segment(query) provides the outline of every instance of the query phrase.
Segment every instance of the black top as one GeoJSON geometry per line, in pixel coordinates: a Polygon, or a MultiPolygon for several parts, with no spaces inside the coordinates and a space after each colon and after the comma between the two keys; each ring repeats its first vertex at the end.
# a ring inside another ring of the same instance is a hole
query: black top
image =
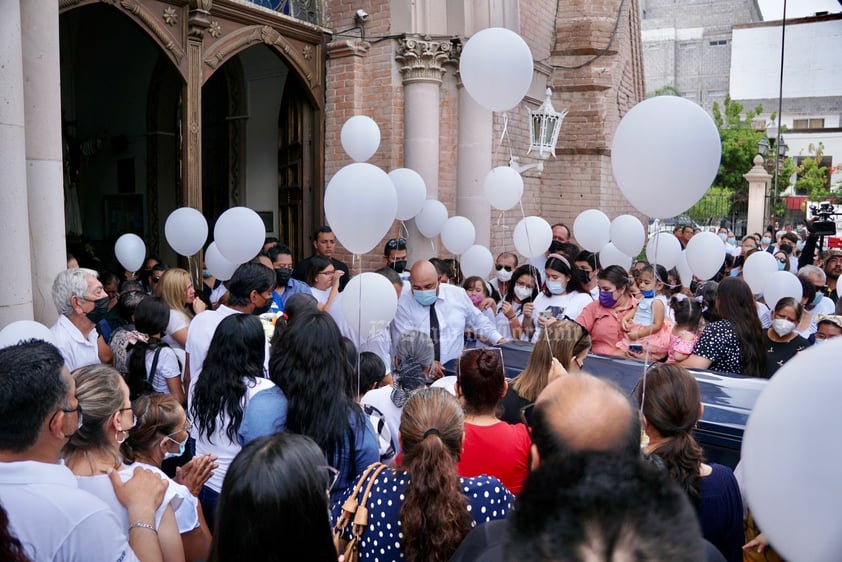
{"type": "Polygon", "coordinates": [[[767,332],[765,335],[765,342],[768,355],[767,362],[767,377],[771,378],[780,367],[786,362],[791,359],[798,353],[811,345],[809,341],[802,336],[798,335],[789,342],[775,342],[770,339],[767,332]]]}
{"type": "MultiPolygon", "coordinates": [[[[293,278],[306,283],[307,272],[311,261],[314,256],[311,256],[297,263],[292,273],[292,278],[293,278]]],[[[336,270],[340,270],[344,272],[344,274],[340,280],[339,291],[343,291],[349,280],[349,269],[344,263],[334,258],[329,258],[336,270]]]]}
{"type": "Polygon", "coordinates": [[[739,339],[730,321],[726,319],[722,319],[707,325],[702,332],[693,350],[693,354],[711,360],[710,370],[736,374],[742,374],[741,357],[741,347],[739,339]]]}
{"type": "Polygon", "coordinates": [[[507,392],[501,401],[500,406],[502,409],[502,413],[498,413],[498,417],[502,420],[510,424],[515,424],[522,423],[520,413],[520,409],[530,404],[530,402],[523,398],[512,388],[511,384],[509,384],[507,392]]]}

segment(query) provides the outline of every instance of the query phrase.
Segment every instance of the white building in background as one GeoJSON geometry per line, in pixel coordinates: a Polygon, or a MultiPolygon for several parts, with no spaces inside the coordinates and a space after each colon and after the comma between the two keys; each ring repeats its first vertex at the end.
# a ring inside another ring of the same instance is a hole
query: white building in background
{"type": "MultiPolygon", "coordinates": [[[[781,122],[786,129],[784,139],[789,148],[788,156],[797,158],[809,156],[811,146],[824,145],[823,164],[828,166],[842,164],[842,74],[839,70],[839,54],[842,49],[842,13],[787,20],[786,24],[781,122]]],[[[769,121],[771,114],[778,111],[781,41],[782,35],[781,20],[732,26],[732,37],[730,77],[730,96],[748,109],[762,104],[763,111],[759,118],[769,121]]],[[[838,172],[831,177],[831,187],[842,181],[842,173],[838,172]]]]}

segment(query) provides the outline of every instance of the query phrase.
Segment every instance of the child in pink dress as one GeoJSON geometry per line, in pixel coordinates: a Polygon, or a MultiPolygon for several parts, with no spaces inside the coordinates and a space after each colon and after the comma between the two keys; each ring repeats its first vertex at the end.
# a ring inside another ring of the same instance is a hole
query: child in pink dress
{"type": "Polygon", "coordinates": [[[637,282],[642,297],[635,308],[629,311],[622,319],[622,328],[626,336],[616,344],[618,355],[643,359],[648,353],[649,360],[656,361],[666,357],[669,349],[672,324],[667,317],[668,296],[665,287],[667,273],[664,266],[647,264],[640,269],[637,282]],[[631,350],[630,345],[641,345],[642,352],[631,350]]]}
{"type": "Polygon", "coordinates": [[[673,297],[669,304],[673,313],[675,321],[671,336],[667,362],[677,362],[686,359],[692,352],[698,337],[698,328],[701,316],[701,307],[694,299],[673,297]]]}

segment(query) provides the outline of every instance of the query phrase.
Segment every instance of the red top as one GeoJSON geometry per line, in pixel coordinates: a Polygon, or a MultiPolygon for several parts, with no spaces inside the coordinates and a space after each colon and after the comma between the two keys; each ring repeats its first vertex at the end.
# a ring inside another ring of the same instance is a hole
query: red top
{"type": "Polygon", "coordinates": [[[481,426],[468,423],[464,424],[465,433],[464,448],[457,467],[460,476],[471,477],[485,474],[497,477],[514,494],[518,494],[529,471],[528,460],[531,441],[527,428],[522,424],[509,424],[502,421],[489,426],[481,426]]]}

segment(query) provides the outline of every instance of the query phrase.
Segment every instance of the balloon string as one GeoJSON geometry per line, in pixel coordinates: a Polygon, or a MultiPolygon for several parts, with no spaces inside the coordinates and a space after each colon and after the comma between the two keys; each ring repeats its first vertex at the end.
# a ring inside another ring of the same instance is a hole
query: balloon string
{"type": "Polygon", "coordinates": [[[408,228],[403,220],[400,221],[399,230],[399,236],[400,238],[402,233],[405,233],[404,239],[408,240],[409,239],[409,235],[408,228]]]}
{"type": "MultiPolygon", "coordinates": [[[[359,396],[361,391],[360,384],[361,386],[360,365],[360,361],[361,357],[360,346],[363,340],[361,331],[362,317],[362,290],[363,280],[361,276],[358,285],[358,302],[357,331],[357,357],[356,364],[357,386],[357,396],[359,396]]],[[[360,269],[361,267],[361,258],[360,260],[360,269]]]]}
{"type": "Polygon", "coordinates": [[[504,139],[509,139],[509,143],[508,141],[510,156],[511,154],[511,144],[510,140],[508,136],[508,113],[503,113],[503,129],[494,154],[493,162],[498,160],[499,152],[502,147],[504,139]]]}
{"type": "Polygon", "coordinates": [[[522,217],[523,218],[525,218],[526,217],[524,209],[522,202],[522,198],[518,203],[521,211],[522,217]]]}

